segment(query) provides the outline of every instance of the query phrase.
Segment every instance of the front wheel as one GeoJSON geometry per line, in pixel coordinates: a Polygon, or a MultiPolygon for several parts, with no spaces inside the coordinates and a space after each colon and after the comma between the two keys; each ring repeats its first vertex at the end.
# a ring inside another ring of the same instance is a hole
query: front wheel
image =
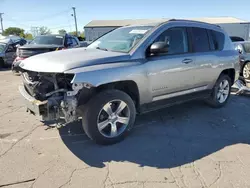
{"type": "Polygon", "coordinates": [[[231,89],[232,82],[229,76],[227,75],[222,74],[217,81],[213,89],[212,93],[210,97],[206,102],[211,106],[217,108],[219,108],[225,105],[230,97],[231,89]]]}
{"type": "Polygon", "coordinates": [[[82,107],[83,115],[82,120],[83,128],[86,134],[94,141],[99,144],[113,144],[118,142],[124,139],[133,126],[135,121],[136,112],[135,105],[133,101],[130,96],[123,92],[118,90],[108,90],[101,92],[92,98],[87,104],[82,107]]]}

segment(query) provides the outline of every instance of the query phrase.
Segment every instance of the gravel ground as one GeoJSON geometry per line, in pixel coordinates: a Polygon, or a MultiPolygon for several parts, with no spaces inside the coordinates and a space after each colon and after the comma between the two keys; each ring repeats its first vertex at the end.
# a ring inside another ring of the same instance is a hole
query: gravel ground
{"type": "Polygon", "coordinates": [[[205,187],[234,188],[250,188],[250,136],[250,100],[249,96],[232,96],[227,106],[221,109],[212,109],[200,102],[188,103],[147,114],[137,117],[136,127],[128,138],[120,143],[110,146],[99,146],[90,141],[85,135],[79,122],[59,129],[49,127],[41,123],[37,117],[26,113],[17,89],[20,83],[20,77],[12,75],[11,71],[3,70],[0,75],[0,187],[21,188],[31,187],[52,188],[62,187],[107,188],[197,188],[205,187]]]}

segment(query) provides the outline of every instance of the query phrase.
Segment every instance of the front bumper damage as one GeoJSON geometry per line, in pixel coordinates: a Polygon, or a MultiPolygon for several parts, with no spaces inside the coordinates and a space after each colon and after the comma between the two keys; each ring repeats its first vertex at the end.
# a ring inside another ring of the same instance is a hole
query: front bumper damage
{"type": "MultiPolygon", "coordinates": [[[[41,101],[36,99],[28,93],[23,85],[19,86],[19,91],[21,95],[28,112],[32,113],[34,115],[40,116],[42,117],[42,121],[55,121],[59,122],[59,120],[64,120],[66,124],[77,120],[78,119],[77,110],[78,102],[77,104],[77,99],[75,95],[73,95],[77,93],[76,91],[72,92],[68,92],[66,93],[62,96],[55,96],[51,97],[44,101],[41,101]]],[[[82,87],[78,87],[79,90],[82,87]]]]}

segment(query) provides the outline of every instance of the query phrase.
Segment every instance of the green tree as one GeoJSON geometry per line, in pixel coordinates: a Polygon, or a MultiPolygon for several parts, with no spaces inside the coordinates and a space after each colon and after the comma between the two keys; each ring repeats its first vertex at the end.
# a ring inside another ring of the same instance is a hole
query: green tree
{"type": "Polygon", "coordinates": [[[23,37],[25,36],[24,31],[25,30],[17,27],[10,27],[6,29],[5,29],[3,33],[3,35],[14,35],[18,36],[23,37]]]}
{"type": "Polygon", "coordinates": [[[58,33],[61,35],[66,34],[68,32],[64,29],[60,29],[59,31],[58,29],[58,33]]]}
{"type": "Polygon", "coordinates": [[[72,31],[74,32],[69,32],[70,35],[76,36],[76,31],[72,31]]]}
{"type": "Polygon", "coordinates": [[[26,39],[31,40],[33,39],[33,35],[30,33],[26,33],[25,36],[26,39]]]}
{"type": "Polygon", "coordinates": [[[51,34],[50,28],[49,30],[47,27],[43,26],[39,28],[39,33],[40,35],[44,35],[51,34]]]}

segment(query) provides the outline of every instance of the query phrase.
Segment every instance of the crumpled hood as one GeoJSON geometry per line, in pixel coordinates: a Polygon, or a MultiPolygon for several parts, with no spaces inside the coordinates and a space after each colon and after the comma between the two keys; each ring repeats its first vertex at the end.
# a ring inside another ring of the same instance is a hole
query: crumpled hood
{"type": "Polygon", "coordinates": [[[78,48],[73,49],[63,50],[58,51],[41,54],[30,57],[22,61],[19,66],[23,69],[31,71],[40,72],[62,73],[69,70],[81,67],[97,65],[109,63],[121,62],[126,61],[130,59],[130,56],[131,55],[117,52],[105,51],[96,49],[78,48]]]}

